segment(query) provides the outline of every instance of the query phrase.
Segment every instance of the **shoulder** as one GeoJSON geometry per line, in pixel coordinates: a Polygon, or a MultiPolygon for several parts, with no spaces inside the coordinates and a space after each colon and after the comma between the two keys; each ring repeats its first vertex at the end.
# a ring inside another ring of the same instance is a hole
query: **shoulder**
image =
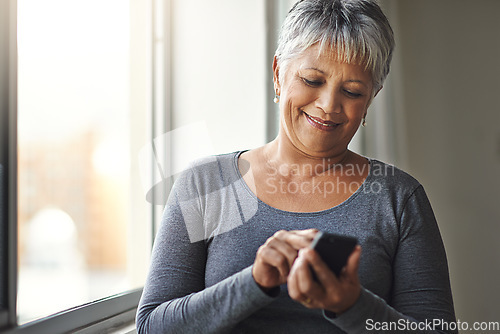
{"type": "Polygon", "coordinates": [[[206,156],[195,160],[190,163],[179,176],[182,177],[191,176],[195,176],[199,177],[203,179],[209,179],[215,176],[220,176],[220,174],[232,174],[236,171],[237,161],[238,156],[243,152],[240,151],[216,155],[206,156]]]}
{"type": "Polygon", "coordinates": [[[409,198],[418,193],[425,193],[420,182],[411,175],[395,166],[375,159],[370,159],[370,173],[364,188],[365,191],[373,201],[378,201],[387,200],[401,209],[404,207],[409,198]]]}
{"type": "Polygon", "coordinates": [[[239,151],[229,153],[202,157],[193,161],[180,173],[174,177],[174,189],[178,192],[184,192],[192,193],[193,191],[206,193],[225,186],[233,182],[240,177],[237,171],[237,157],[242,153],[239,151]]]}
{"type": "Polygon", "coordinates": [[[375,159],[370,159],[370,174],[372,181],[380,183],[386,187],[390,189],[395,188],[403,188],[409,191],[413,191],[417,188],[421,186],[420,182],[411,175],[395,166],[375,159]]]}
{"type": "Polygon", "coordinates": [[[240,177],[237,167],[237,159],[240,152],[224,154],[205,157],[192,162],[176,179],[171,194],[172,202],[167,204],[177,207],[186,223],[190,240],[194,241],[207,240],[216,235],[230,230],[236,226],[241,226],[239,208],[236,204],[238,199],[235,193],[235,185],[240,177]]]}
{"type": "Polygon", "coordinates": [[[366,185],[370,206],[373,207],[378,207],[388,212],[395,214],[396,219],[401,223],[405,222],[405,226],[415,226],[424,222],[435,221],[431,205],[423,186],[418,180],[408,173],[394,166],[374,159],[370,159],[371,163],[370,182],[366,185]]]}

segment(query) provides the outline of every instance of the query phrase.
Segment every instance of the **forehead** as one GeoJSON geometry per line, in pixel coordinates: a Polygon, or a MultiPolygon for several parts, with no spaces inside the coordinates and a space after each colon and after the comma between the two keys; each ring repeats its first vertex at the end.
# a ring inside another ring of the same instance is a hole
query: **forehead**
{"type": "Polygon", "coordinates": [[[321,49],[319,45],[315,44],[302,52],[301,55],[292,61],[298,69],[302,69],[311,68],[316,69],[327,74],[338,71],[340,69],[347,70],[365,78],[366,79],[371,80],[371,72],[367,70],[364,62],[356,58],[350,61],[339,55],[339,52],[334,48],[328,47],[321,49]]]}

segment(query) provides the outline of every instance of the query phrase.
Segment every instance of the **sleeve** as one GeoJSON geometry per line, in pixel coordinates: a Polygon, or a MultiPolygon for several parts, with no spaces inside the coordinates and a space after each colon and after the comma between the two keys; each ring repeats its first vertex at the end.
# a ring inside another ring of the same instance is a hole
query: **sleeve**
{"type": "Polygon", "coordinates": [[[455,316],[449,279],[448,266],[444,247],[438,227],[431,206],[423,189],[420,185],[407,200],[400,218],[400,239],[393,263],[393,284],[390,305],[386,301],[367,290],[363,288],[359,299],[353,307],[337,317],[324,313],[327,319],[348,333],[402,333],[457,333],[455,316]]]}
{"type": "Polygon", "coordinates": [[[153,248],[150,270],[144,288],[136,316],[137,333],[226,333],[236,324],[274,300],[260,289],[253,278],[250,266],[210,287],[205,288],[205,267],[207,255],[205,241],[193,237],[189,230],[196,224],[201,224],[192,212],[188,215],[191,221],[185,221],[179,198],[184,197],[190,184],[176,181],[168,201],[153,248]]]}

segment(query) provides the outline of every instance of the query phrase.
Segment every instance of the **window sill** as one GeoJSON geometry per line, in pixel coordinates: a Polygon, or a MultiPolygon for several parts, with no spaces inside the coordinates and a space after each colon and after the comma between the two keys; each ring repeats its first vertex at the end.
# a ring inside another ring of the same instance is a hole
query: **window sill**
{"type": "Polygon", "coordinates": [[[65,334],[69,333],[78,334],[135,334],[135,329],[134,324],[136,311],[139,300],[142,293],[142,289],[137,289],[132,291],[107,298],[84,305],[20,326],[5,331],[4,334],[65,334]]]}
{"type": "Polygon", "coordinates": [[[123,313],[111,318],[71,332],[73,334],[136,334],[135,324],[135,320],[136,308],[131,310],[123,313]]]}

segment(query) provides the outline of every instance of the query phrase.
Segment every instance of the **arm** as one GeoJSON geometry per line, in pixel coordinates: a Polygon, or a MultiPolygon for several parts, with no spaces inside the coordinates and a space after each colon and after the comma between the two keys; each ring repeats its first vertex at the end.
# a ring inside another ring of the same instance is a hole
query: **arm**
{"type": "MultiPolygon", "coordinates": [[[[366,290],[363,291],[358,301],[352,308],[332,322],[351,333],[365,332],[368,318],[378,322],[389,322],[407,325],[406,321],[417,322],[433,321],[433,319],[442,319],[448,322],[455,321],[452,298],[448,273],[448,267],[444,248],[436,221],[429,202],[423,189],[420,185],[409,198],[403,209],[400,220],[400,239],[398,249],[393,262],[393,283],[392,296],[389,307],[385,301],[366,290]],[[357,326],[355,318],[359,320],[360,315],[362,320],[357,326]]],[[[414,331],[418,333],[444,333],[450,331],[441,331],[437,326],[433,332],[420,324],[424,330],[414,331]]]]}
{"type": "Polygon", "coordinates": [[[186,223],[202,226],[202,221],[196,221],[195,215],[190,215],[191,221],[185,223],[179,203],[179,195],[177,190],[185,192],[186,183],[176,182],[168,203],[154,244],[150,272],[147,279],[137,313],[137,327],[138,333],[176,333],[180,332],[201,333],[222,333],[230,329],[234,325],[254,312],[274,300],[261,290],[252,278],[251,266],[210,287],[205,288],[205,277],[206,249],[205,240],[191,242],[186,223]]]}
{"type": "MultiPolygon", "coordinates": [[[[423,189],[420,185],[407,200],[400,217],[400,235],[398,248],[393,263],[393,283],[391,299],[389,303],[362,287],[357,300],[351,307],[342,310],[341,314],[335,317],[336,307],[343,302],[342,292],[357,281],[355,254],[351,256],[345,271],[338,280],[327,275],[333,275],[320,260],[315,252],[307,251],[300,254],[296,262],[297,268],[302,262],[313,267],[317,273],[324,272],[322,283],[325,291],[335,291],[321,301],[314,297],[316,287],[310,287],[311,300],[317,300],[311,306],[332,310],[334,312],[325,312],[325,318],[348,333],[383,332],[384,328],[373,327],[384,324],[392,324],[395,328],[409,332],[408,328],[423,328],[414,333],[437,333],[454,332],[441,330],[437,327],[425,326],[425,321],[432,323],[433,319],[443,320],[449,322],[455,321],[446,257],[439,231],[431,207],[423,189]],[[331,302],[337,298],[336,304],[331,302]]],[[[304,300],[304,288],[303,295],[297,294],[299,300],[304,300]]]]}

